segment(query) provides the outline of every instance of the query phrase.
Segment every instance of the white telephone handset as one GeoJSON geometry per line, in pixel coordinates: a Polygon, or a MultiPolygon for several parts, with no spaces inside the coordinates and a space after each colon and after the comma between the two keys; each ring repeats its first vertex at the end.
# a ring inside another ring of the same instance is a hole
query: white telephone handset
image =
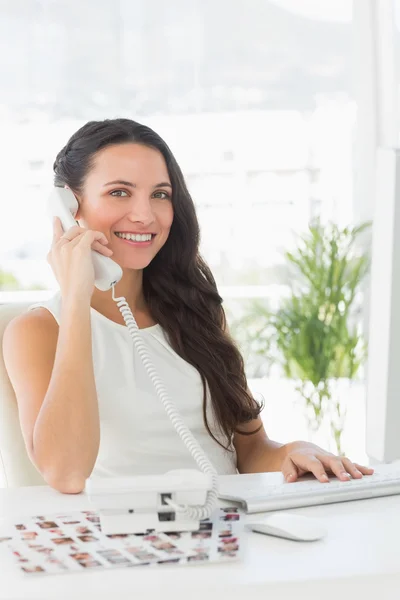
{"type": "MultiPolygon", "coordinates": [[[[48,212],[51,217],[56,216],[60,218],[62,226],[65,231],[76,225],[75,216],[78,209],[78,203],[72,191],[67,188],[55,187],[50,196],[48,202],[48,212]]],[[[95,287],[102,291],[106,291],[112,288],[122,277],[122,269],[115,261],[93,250],[92,257],[95,274],[95,287]]]]}
{"type": "MultiPolygon", "coordinates": [[[[199,521],[209,518],[217,503],[217,473],[203,450],[186,425],[167,392],[163,383],[156,372],[133,315],[124,297],[115,297],[115,284],[122,278],[122,271],[119,265],[110,258],[92,251],[95,274],[95,284],[98,289],[104,291],[112,289],[112,297],[121,312],[136,349],[155,388],[158,396],[172,424],[196,462],[202,472],[190,470],[177,471],[158,476],[129,477],[116,481],[99,478],[87,482],[86,489],[91,499],[99,510],[102,529],[105,533],[142,533],[147,527],[162,531],[199,529],[199,521]],[[110,498],[110,489],[114,490],[110,498]]],[[[48,203],[48,212],[51,217],[59,216],[64,231],[77,224],[74,219],[78,208],[78,203],[71,189],[56,187],[51,194],[48,203]]]]}

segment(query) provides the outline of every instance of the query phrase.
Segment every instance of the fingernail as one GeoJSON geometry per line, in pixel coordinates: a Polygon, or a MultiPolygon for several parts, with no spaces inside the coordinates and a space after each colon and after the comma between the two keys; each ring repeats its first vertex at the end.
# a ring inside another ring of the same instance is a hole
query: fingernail
{"type": "Polygon", "coordinates": [[[294,475],[293,473],[289,473],[286,478],[287,482],[288,481],[292,479],[293,479],[294,475]]]}
{"type": "Polygon", "coordinates": [[[341,476],[345,477],[349,479],[351,477],[349,473],[345,472],[341,472],[341,476]]]}
{"type": "Polygon", "coordinates": [[[327,475],[325,474],[324,473],[321,477],[322,481],[328,481],[329,479],[327,475]]]}

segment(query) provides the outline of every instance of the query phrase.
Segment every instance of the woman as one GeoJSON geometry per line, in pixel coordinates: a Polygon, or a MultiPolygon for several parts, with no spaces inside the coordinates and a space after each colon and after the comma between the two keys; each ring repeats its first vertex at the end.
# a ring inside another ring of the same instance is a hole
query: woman
{"type": "Polygon", "coordinates": [[[343,480],[372,473],[372,469],[353,464],[349,459],[335,456],[310,443],[298,441],[283,445],[269,440],[259,417],[260,409],[248,390],[241,356],[226,329],[225,316],[213,276],[199,254],[199,230],[195,210],[180,169],[166,143],[152,129],[125,118],[87,123],[71,137],[54,162],[55,185],[71,188],[78,201],[77,225],[64,233],[58,218],[54,223],[54,239],[48,258],[60,286],[60,292],[48,302],[36,306],[10,323],[4,335],[4,359],[18,402],[21,426],[29,456],[48,484],[64,493],[81,493],[88,477],[160,473],[171,469],[197,466],[173,428],[135,351],[129,333],[111,294],[94,288],[94,274],[90,252],[92,248],[118,262],[124,275],[116,287],[116,295],[126,297],[157,370],[186,423],[219,473],[282,471],[289,482],[310,471],[322,482],[327,482],[327,469],[343,480]]]}

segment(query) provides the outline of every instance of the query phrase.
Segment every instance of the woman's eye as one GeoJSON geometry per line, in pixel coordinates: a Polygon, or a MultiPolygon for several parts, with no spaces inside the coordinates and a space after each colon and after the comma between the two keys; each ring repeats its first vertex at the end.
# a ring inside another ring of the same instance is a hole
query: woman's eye
{"type": "Polygon", "coordinates": [[[110,193],[110,194],[115,197],[126,197],[128,195],[126,191],[124,190],[115,190],[110,193]]]}
{"type": "Polygon", "coordinates": [[[171,198],[170,194],[164,191],[158,191],[153,194],[156,197],[163,199],[169,199],[171,198]]]}

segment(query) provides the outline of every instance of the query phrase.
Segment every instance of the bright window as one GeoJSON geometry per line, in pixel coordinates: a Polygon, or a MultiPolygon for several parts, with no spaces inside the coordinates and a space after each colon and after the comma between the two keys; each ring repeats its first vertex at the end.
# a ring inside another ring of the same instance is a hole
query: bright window
{"type": "MultiPolygon", "coordinates": [[[[0,74],[2,89],[0,108],[3,218],[0,222],[1,289],[51,289],[57,285],[45,259],[51,239],[51,228],[45,213],[46,195],[52,183],[52,164],[57,153],[74,131],[88,120],[119,116],[130,117],[150,125],[164,137],[180,162],[197,207],[202,230],[202,252],[213,270],[232,319],[244,309],[233,297],[256,296],[260,287],[264,297],[279,300],[286,290],[282,279],[283,251],[291,247],[294,232],[304,231],[310,219],[318,215],[345,224],[353,219],[353,146],[356,106],[353,96],[352,0],[264,0],[256,3],[243,0],[170,0],[56,0],[3,0],[0,24],[0,74]]],[[[271,436],[277,423],[287,426],[291,400],[279,386],[264,393],[272,399],[267,408],[271,436]]],[[[296,416],[290,426],[299,438],[302,432],[296,416]]],[[[354,448],[362,456],[361,427],[354,448]]]]}

